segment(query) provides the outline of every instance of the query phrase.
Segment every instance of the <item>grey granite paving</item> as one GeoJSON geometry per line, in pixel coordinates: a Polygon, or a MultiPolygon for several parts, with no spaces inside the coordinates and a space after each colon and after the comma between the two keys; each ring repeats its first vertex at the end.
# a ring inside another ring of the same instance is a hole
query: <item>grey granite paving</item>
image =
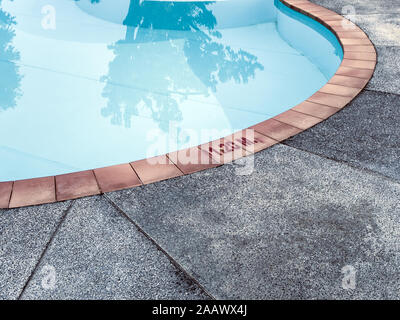
{"type": "Polygon", "coordinates": [[[367,86],[368,89],[383,92],[393,93],[396,94],[400,94],[400,46],[386,47],[388,46],[377,46],[378,58],[378,63],[373,77],[367,86]]]}
{"type": "Polygon", "coordinates": [[[400,9],[398,0],[310,0],[310,1],[342,14],[348,13],[342,9],[347,6],[353,6],[355,10],[356,14],[370,14],[385,13],[383,14],[400,12],[400,9]]]}
{"type": "Polygon", "coordinates": [[[358,15],[354,18],[354,22],[362,28],[367,34],[375,46],[400,46],[400,20],[399,16],[400,12],[396,13],[384,14],[362,15],[363,14],[358,15]]]}
{"type": "Polygon", "coordinates": [[[400,226],[400,185],[384,178],[282,145],[277,145],[256,155],[255,172],[248,176],[237,176],[229,165],[206,172],[126,191],[113,193],[107,195],[163,247],[213,295],[218,298],[272,299],[281,298],[293,299],[320,298],[400,298],[399,244],[400,226]],[[343,290],[341,269],[347,265],[354,266],[357,276],[356,290],[343,290]]]}
{"type": "Polygon", "coordinates": [[[68,202],[41,206],[10,210],[0,210],[0,299],[16,299],[21,292],[25,284],[38,262],[41,255],[69,205],[68,202]]]}
{"type": "Polygon", "coordinates": [[[22,299],[174,299],[203,299],[207,297],[198,286],[174,266],[162,252],[131,223],[114,208],[101,196],[77,200],[71,209],[41,261],[37,271],[24,292],[22,299]]]}
{"type": "Polygon", "coordinates": [[[371,91],[365,91],[348,106],[341,111],[322,123],[284,142],[289,145],[334,159],[347,162],[352,165],[362,168],[366,168],[400,181],[400,99],[398,95],[388,94],[371,91]]]}

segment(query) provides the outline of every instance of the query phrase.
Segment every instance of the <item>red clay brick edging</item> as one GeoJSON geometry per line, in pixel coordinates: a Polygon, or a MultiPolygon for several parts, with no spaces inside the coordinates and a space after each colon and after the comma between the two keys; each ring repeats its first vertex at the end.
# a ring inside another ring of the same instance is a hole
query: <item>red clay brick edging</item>
{"type": "Polygon", "coordinates": [[[157,157],[109,167],[51,177],[40,178],[10,182],[0,182],[0,208],[14,208],[49,203],[66,200],[134,187],[183,175],[218,166],[230,161],[258,152],[309,128],[326,119],[346,106],[366,85],[372,76],[376,65],[376,51],[368,36],[356,25],[334,12],[305,0],[280,0],[285,5],[314,19],[332,31],[338,39],[344,51],[344,58],[336,73],[325,86],[305,101],[278,116],[255,125],[250,128],[221,139],[203,145],[157,157]]]}

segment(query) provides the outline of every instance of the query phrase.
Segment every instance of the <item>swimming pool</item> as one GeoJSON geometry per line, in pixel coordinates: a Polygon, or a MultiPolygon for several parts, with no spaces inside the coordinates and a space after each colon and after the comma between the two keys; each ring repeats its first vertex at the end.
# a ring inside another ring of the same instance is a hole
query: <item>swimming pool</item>
{"type": "Polygon", "coordinates": [[[343,51],[336,37],[322,25],[274,0],[175,1],[103,0],[55,0],[50,3],[46,0],[19,1],[0,0],[0,182],[56,175],[130,162],[201,144],[227,135],[273,117],[299,104],[324,86],[335,73],[343,58],[343,51]]]}

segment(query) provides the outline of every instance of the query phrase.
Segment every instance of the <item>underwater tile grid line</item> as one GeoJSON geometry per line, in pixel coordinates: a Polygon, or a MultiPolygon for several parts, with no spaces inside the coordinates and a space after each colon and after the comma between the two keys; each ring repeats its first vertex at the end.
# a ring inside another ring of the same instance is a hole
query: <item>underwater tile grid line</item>
{"type": "Polygon", "coordinates": [[[342,62],[334,75],[322,88],[307,99],[293,108],[267,120],[223,138],[188,149],[181,150],[152,158],[96,169],[48,177],[14,181],[0,182],[0,208],[4,209],[29,206],[68,200],[139,186],[192,173],[222,165],[227,162],[251,155],[293,136],[323,121],[342,109],[361,92],[373,75],[377,60],[375,47],[364,32],[353,23],[336,13],[306,0],[279,0],[284,5],[311,18],[324,26],[334,34],[342,47],[344,53],[342,62]],[[183,158],[195,161],[179,161],[183,158]]]}

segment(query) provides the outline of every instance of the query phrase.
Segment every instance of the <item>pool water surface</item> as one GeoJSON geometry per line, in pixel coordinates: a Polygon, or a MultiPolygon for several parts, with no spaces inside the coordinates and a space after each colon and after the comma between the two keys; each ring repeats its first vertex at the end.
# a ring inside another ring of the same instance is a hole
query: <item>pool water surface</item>
{"type": "Polygon", "coordinates": [[[113,0],[0,0],[0,182],[56,175],[134,161],[201,144],[227,135],[273,117],[299,104],[324,86],[337,70],[343,57],[343,52],[335,36],[319,23],[288,8],[276,0],[173,1],[113,0]]]}

